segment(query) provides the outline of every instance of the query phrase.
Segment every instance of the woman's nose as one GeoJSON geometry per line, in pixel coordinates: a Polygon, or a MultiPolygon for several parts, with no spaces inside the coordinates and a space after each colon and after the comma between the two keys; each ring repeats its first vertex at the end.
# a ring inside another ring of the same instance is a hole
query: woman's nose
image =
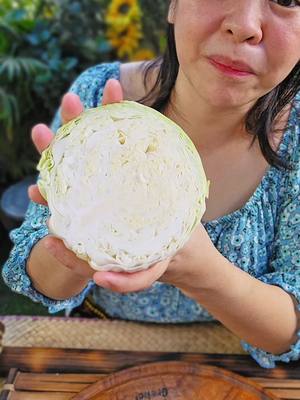
{"type": "Polygon", "coordinates": [[[225,16],[222,23],[222,31],[235,42],[238,43],[248,42],[250,44],[255,45],[260,43],[263,37],[263,9],[260,0],[235,0],[227,2],[232,4],[225,12],[225,16]]]}

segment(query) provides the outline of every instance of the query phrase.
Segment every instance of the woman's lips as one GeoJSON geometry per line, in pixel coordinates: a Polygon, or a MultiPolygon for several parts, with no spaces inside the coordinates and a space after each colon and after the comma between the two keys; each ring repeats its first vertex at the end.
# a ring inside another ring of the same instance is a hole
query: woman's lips
{"type": "Polygon", "coordinates": [[[210,57],[209,62],[216,68],[220,71],[224,73],[225,75],[235,77],[245,77],[249,76],[254,75],[254,73],[250,67],[244,63],[243,63],[239,61],[233,61],[229,59],[226,59],[222,57],[218,58],[210,57]]]}

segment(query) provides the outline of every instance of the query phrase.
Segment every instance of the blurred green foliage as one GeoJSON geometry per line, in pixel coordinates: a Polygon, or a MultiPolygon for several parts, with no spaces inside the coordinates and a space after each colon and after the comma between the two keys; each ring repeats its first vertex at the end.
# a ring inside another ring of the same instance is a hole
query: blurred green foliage
{"type": "MultiPolygon", "coordinates": [[[[107,40],[105,18],[110,0],[1,0],[0,7],[0,183],[12,182],[34,172],[38,156],[31,143],[30,132],[33,125],[39,122],[50,123],[55,111],[59,105],[61,97],[79,73],[90,66],[103,62],[117,59],[117,52],[107,40]]],[[[167,4],[166,0],[140,0],[139,5],[142,11],[142,19],[143,37],[140,42],[141,49],[148,49],[155,55],[159,54],[165,46],[164,32],[167,4]]],[[[123,61],[129,61],[129,56],[123,61]]]]}

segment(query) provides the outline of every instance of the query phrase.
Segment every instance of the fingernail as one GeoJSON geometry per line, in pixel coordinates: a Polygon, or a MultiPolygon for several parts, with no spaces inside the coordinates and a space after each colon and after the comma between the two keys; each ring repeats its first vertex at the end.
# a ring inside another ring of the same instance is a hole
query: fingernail
{"type": "Polygon", "coordinates": [[[106,281],[102,281],[104,282],[101,282],[100,286],[106,289],[111,289],[111,285],[110,282],[106,281]]]}
{"type": "Polygon", "coordinates": [[[106,289],[111,289],[111,283],[107,280],[103,279],[102,272],[100,277],[99,278],[99,273],[97,272],[93,275],[93,279],[96,284],[106,289]]]}
{"type": "Polygon", "coordinates": [[[111,286],[110,282],[104,281],[100,281],[96,279],[94,279],[94,282],[99,286],[105,289],[111,289],[111,286]]]}

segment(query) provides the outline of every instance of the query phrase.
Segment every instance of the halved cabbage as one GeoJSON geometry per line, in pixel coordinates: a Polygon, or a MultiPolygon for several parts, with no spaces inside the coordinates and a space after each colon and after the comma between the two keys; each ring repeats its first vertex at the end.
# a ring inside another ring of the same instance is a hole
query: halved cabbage
{"type": "Polygon", "coordinates": [[[50,232],[63,240],[66,246],[87,262],[96,270],[133,271],[145,269],[155,263],[175,254],[188,240],[192,232],[203,216],[205,209],[205,199],[208,195],[208,184],[199,155],[190,139],[179,126],[156,110],[131,101],[122,102],[85,110],[80,116],[60,128],[51,144],[43,153],[38,166],[40,177],[38,184],[42,194],[48,202],[51,215],[49,222],[50,232]]]}

